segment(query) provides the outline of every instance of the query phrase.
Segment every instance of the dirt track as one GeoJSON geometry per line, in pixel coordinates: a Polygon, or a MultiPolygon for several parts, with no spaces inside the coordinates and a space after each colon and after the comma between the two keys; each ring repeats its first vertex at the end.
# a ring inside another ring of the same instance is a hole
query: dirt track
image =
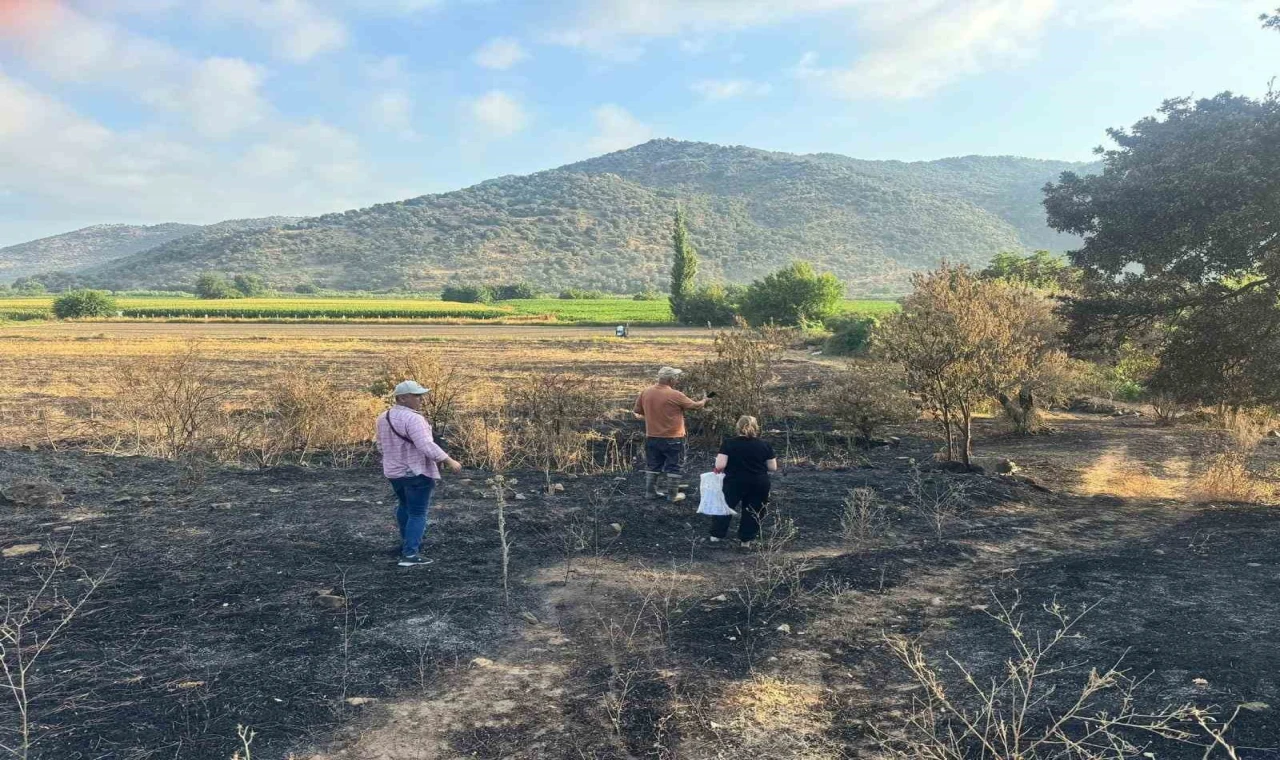
{"type": "MultiPolygon", "coordinates": [[[[597,326],[461,325],[380,324],[213,322],[48,322],[8,325],[0,329],[2,335],[66,337],[101,336],[112,338],[190,337],[195,338],[339,338],[366,339],[449,338],[467,337],[501,339],[522,338],[536,339],[595,338],[612,338],[614,328],[597,326]]],[[[714,332],[702,328],[634,327],[630,329],[630,338],[650,340],[657,338],[713,338],[714,332]]]]}

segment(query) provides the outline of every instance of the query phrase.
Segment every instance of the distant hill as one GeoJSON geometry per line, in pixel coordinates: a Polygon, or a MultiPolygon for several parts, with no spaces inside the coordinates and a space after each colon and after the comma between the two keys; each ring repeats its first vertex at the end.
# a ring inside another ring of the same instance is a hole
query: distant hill
{"type": "Polygon", "coordinates": [[[199,225],[163,224],[147,226],[105,223],[0,249],[0,283],[41,272],[81,270],[140,252],[179,238],[199,229],[199,225]]]}
{"type": "Polygon", "coordinates": [[[1008,157],[966,157],[927,162],[863,161],[833,154],[799,155],[670,140],[655,140],[634,148],[527,176],[504,176],[466,189],[253,229],[208,227],[134,255],[87,268],[84,274],[107,288],[162,287],[191,283],[202,271],[258,272],[274,285],[286,287],[305,282],[338,289],[431,288],[453,281],[508,281],[526,278],[549,290],[575,286],[626,292],[667,283],[670,217],[678,204],[686,209],[705,278],[743,283],[800,258],[843,276],[859,292],[901,290],[910,272],[936,265],[941,260],[983,264],[998,251],[1043,248],[1065,250],[1077,242],[1046,228],[1040,189],[1064,170],[1088,172],[1092,165],[1008,157]]]}

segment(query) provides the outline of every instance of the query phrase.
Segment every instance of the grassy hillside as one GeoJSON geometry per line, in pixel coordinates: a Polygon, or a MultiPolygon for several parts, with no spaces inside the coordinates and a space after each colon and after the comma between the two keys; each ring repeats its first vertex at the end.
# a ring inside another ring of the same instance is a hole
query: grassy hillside
{"type": "Polygon", "coordinates": [[[162,224],[151,226],[119,225],[100,225],[0,249],[0,283],[39,273],[63,272],[78,273],[170,244],[196,247],[213,244],[225,237],[252,231],[274,228],[298,221],[296,217],[273,216],[253,219],[229,220],[205,226],[181,224],[162,224]]]}
{"type": "Polygon", "coordinates": [[[118,224],[93,226],[0,249],[0,282],[6,282],[40,272],[83,269],[141,252],[192,233],[200,228],[196,225],[164,224],[149,226],[118,224]]]}
{"type": "Polygon", "coordinates": [[[529,176],[497,178],[463,190],[312,218],[259,230],[209,228],[131,257],[87,270],[100,285],[113,288],[153,288],[189,283],[202,271],[257,272],[279,287],[308,283],[340,289],[435,288],[449,282],[494,282],[528,279],[548,290],[572,286],[627,292],[666,284],[670,217],[678,203],[686,208],[705,278],[744,283],[797,259],[806,259],[841,276],[861,292],[901,290],[910,271],[935,265],[940,260],[985,263],[995,252],[1046,246],[1066,248],[1043,224],[1038,189],[1065,169],[1083,166],[1012,158],[967,158],[925,163],[871,162],[830,155],[804,156],[659,139],[629,150],[529,176]]]}

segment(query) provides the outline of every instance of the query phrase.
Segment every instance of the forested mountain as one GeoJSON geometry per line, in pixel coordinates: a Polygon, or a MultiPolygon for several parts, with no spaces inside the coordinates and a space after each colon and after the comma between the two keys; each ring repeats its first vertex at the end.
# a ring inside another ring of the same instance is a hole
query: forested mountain
{"type": "Polygon", "coordinates": [[[1088,165],[1004,157],[972,157],[913,163],[868,161],[827,154],[805,156],[670,140],[655,140],[634,148],[532,175],[502,177],[462,190],[305,219],[257,230],[208,228],[133,256],[86,269],[84,274],[102,287],[162,287],[191,283],[202,271],[257,272],[280,288],[306,282],[340,289],[431,288],[453,281],[488,282],[528,279],[550,290],[574,285],[623,292],[666,284],[671,216],[677,204],[686,208],[690,233],[703,261],[702,278],[745,282],[800,258],[838,274],[861,292],[901,289],[910,271],[933,266],[942,259],[980,264],[999,251],[1039,248],[1064,249],[1074,244],[1046,228],[1039,190],[1065,170],[1088,171],[1088,165]]]}
{"type": "Polygon", "coordinates": [[[149,226],[118,224],[103,224],[89,227],[16,245],[0,248],[0,283],[40,272],[82,269],[101,264],[149,249],[199,230],[199,225],[163,224],[149,226]]]}

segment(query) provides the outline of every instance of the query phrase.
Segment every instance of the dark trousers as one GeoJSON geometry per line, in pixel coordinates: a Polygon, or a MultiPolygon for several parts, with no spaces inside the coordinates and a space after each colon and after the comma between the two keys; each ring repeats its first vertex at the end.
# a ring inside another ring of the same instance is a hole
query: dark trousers
{"type": "MultiPolygon", "coordinates": [[[[740,515],[738,535],[741,541],[750,542],[758,536],[761,522],[767,510],[771,484],[768,478],[755,481],[742,481],[725,478],[723,489],[728,507],[739,511],[740,515]]],[[[712,516],[711,535],[720,539],[727,538],[732,515],[712,516]]]]}
{"type": "Polygon", "coordinates": [[[679,476],[682,470],[685,442],[683,438],[663,438],[647,437],[645,443],[646,465],[646,473],[665,473],[670,476],[679,476]]]}
{"type": "Polygon", "coordinates": [[[389,479],[397,498],[396,518],[402,542],[401,554],[407,558],[418,554],[427,524],[427,515],[436,481],[424,475],[389,479]]]}

